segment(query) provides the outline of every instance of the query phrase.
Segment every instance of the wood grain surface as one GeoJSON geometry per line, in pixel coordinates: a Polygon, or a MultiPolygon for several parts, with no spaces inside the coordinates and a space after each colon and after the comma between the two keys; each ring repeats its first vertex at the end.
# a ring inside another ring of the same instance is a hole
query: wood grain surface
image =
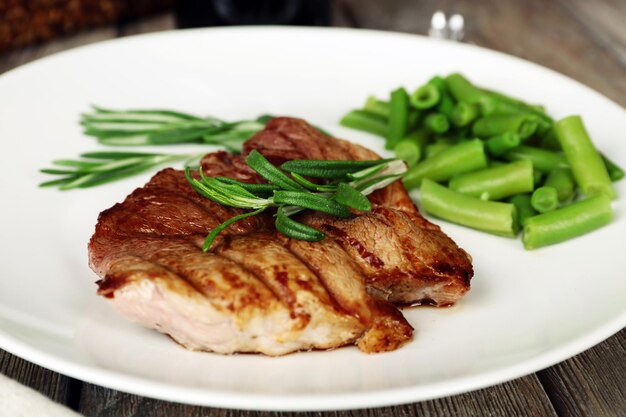
{"type": "MultiPolygon", "coordinates": [[[[315,416],[319,417],[380,416],[406,417],[411,416],[582,416],[626,416],[626,329],[606,341],[571,359],[534,374],[492,387],[465,394],[411,404],[369,410],[304,413],[255,412],[198,407],[156,400],[124,393],[75,380],[32,364],[0,349],[0,372],[36,389],[56,401],[65,404],[87,416],[224,417],[315,416]]],[[[585,0],[470,0],[448,1],[424,0],[336,0],[333,4],[333,25],[426,34],[433,11],[439,9],[451,13],[462,13],[466,23],[465,41],[518,56],[556,70],[592,87],[626,107],[626,0],[589,1],[585,0]]],[[[52,53],[106,39],[175,28],[171,13],[142,20],[85,32],[49,43],[0,55],[0,73],[52,53]]]]}

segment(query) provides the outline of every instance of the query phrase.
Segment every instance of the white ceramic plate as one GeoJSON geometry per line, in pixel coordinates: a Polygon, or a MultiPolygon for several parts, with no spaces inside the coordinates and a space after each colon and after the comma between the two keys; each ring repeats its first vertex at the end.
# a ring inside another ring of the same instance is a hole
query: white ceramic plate
{"type": "Polygon", "coordinates": [[[399,34],[332,29],[234,28],[170,32],[111,41],[62,53],[19,68],[0,77],[0,139],[2,143],[0,226],[3,259],[0,265],[0,347],[50,369],[94,383],[137,394],[188,403],[244,409],[311,410],[370,407],[409,402],[458,393],[502,382],[557,363],[594,345],[624,327],[626,320],[626,209],[626,181],[616,184],[621,198],[614,203],[616,218],[610,226],[574,241],[530,252],[524,250],[519,240],[499,238],[444,223],[444,230],[473,255],[476,272],[471,291],[456,307],[445,309],[422,308],[404,311],[416,330],[415,341],[395,352],[367,356],[350,347],[330,352],[299,353],[276,359],[252,355],[228,356],[186,351],[166,337],[124,321],[95,294],[95,275],[87,266],[86,246],[100,211],[123,199],[129,192],[146,181],[149,175],[94,189],[68,192],[36,188],[45,177],[36,171],[53,160],[98,148],[91,138],[82,136],[76,119],[91,103],[118,108],[163,107],[235,119],[252,117],[262,113],[298,115],[336,134],[381,151],[379,139],[338,127],[339,116],[362,103],[369,94],[384,95],[401,84],[413,89],[433,75],[461,70],[474,82],[545,105],[555,117],[581,113],[597,145],[622,166],[626,165],[626,112],[614,103],[575,81],[531,63],[476,47],[399,34]]]}

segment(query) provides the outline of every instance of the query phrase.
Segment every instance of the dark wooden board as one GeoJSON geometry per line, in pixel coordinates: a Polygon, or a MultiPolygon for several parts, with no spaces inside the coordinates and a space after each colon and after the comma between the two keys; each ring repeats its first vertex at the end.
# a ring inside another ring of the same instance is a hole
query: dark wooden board
{"type": "Polygon", "coordinates": [[[242,411],[196,407],[149,399],[114,391],[90,384],[84,384],[80,401],[80,411],[89,416],[109,417],[128,416],[151,416],[155,417],[178,416],[247,417],[301,416],[338,417],[361,416],[365,417],[384,416],[402,417],[409,416],[455,416],[459,417],[482,416],[557,416],[536,376],[532,375],[490,388],[469,393],[440,399],[399,406],[362,410],[324,412],[288,413],[242,411]]]}
{"type": "MultiPolygon", "coordinates": [[[[0,350],[0,373],[9,377],[40,392],[55,401],[64,404],[71,404],[72,397],[76,397],[80,388],[81,382],[40,367],[8,353],[4,350],[0,350]]],[[[0,405],[0,415],[2,415],[1,404],[0,405]]]]}
{"type": "Polygon", "coordinates": [[[546,390],[555,408],[561,416],[610,417],[620,417],[626,416],[626,330],[623,330],[606,341],[569,360],[556,365],[538,373],[539,379],[546,390]]]}

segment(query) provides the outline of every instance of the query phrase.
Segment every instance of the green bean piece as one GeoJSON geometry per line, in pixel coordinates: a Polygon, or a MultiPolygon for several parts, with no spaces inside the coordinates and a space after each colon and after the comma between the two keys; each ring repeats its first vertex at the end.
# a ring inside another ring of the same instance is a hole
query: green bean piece
{"type": "Polygon", "coordinates": [[[556,168],[548,173],[544,185],[545,186],[554,188],[557,191],[559,203],[564,203],[571,202],[575,195],[575,181],[570,169],[564,168],[556,168]]]}
{"type": "Polygon", "coordinates": [[[613,182],[621,180],[624,176],[624,170],[619,166],[606,157],[605,155],[601,154],[601,156],[604,162],[610,177],[613,182]]]}
{"type": "Polygon", "coordinates": [[[544,149],[556,151],[561,151],[560,145],[558,141],[554,132],[554,129],[550,128],[548,132],[542,136],[538,146],[544,149]]]}
{"type": "Polygon", "coordinates": [[[389,106],[390,110],[389,121],[389,127],[386,146],[387,149],[393,149],[396,143],[406,136],[408,130],[409,106],[408,102],[409,100],[408,95],[404,88],[398,88],[391,93],[389,106]]]}
{"type": "Polygon", "coordinates": [[[536,112],[546,114],[546,109],[544,105],[534,104],[528,104],[529,107],[536,112]]]}
{"type": "Polygon", "coordinates": [[[537,128],[537,120],[533,117],[525,115],[496,115],[494,116],[485,116],[477,119],[473,125],[473,134],[481,138],[485,138],[501,134],[507,132],[517,133],[522,140],[528,138],[534,134],[537,128]]]}
{"type": "Polygon", "coordinates": [[[521,141],[520,135],[516,133],[510,132],[506,132],[501,134],[490,137],[485,143],[487,151],[491,156],[501,156],[509,150],[514,148],[520,145],[521,141]]]}
{"type": "Polygon", "coordinates": [[[557,190],[555,188],[547,186],[542,186],[533,191],[531,198],[531,205],[537,212],[542,213],[548,212],[554,210],[558,207],[559,203],[557,190]]]}
{"type": "Polygon", "coordinates": [[[508,115],[523,114],[524,112],[518,107],[506,102],[500,100],[494,97],[486,96],[481,100],[479,104],[482,116],[508,115]]]}
{"type": "MultiPolygon", "coordinates": [[[[546,121],[552,124],[553,120],[547,115],[543,106],[533,105],[527,103],[521,100],[513,98],[502,93],[491,90],[486,89],[482,89],[482,92],[488,97],[496,99],[501,102],[514,107],[518,108],[520,112],[528,113],[536,116],[541,118],[546,121]]],[[[485,100],[483,97],[483,101],[485,100]]]]}
{"type": "Polygon", "coordinates": [[[546,136],[553,126],[553,120],[543,112],[538,111],[534,106],[527,105],[519,101],[505,101],[492,95],[488,95],[482,98],[479,104],[481,112],[483,116],[493,116],[514,115],[525,116],[533,118],[537,122],[536,133],[541,137],[546,136]]]}
{"type": "Polygon", "coordinates": [[[452,123],[458,126],[463,127],[468,125],[474,121],[478,117],[480,113],[479,109],[477,105],[464,102],[458,102],[454,108],[452,112],[451,119],[452,123]]]}
{"type": "Polygon", "coordinates": [[[557,243],[583,235],[610,223],[612,218],[612,211],[610,199],[605,194],[600,194],[581,201],[576,202],[553,211],[528,218],[524,226],[522,241],[526,249],[533,249],[557,243]]]}
{"type": "Polygon", "coordinates": [[[533,179],[535,187],[539,186],[541,183],[543,179],[544,175],[544,173],[535,169],[533,169],[533,179]]]}
{"type": "Polygon", "coordinates": [[[525,225],[527,219],[536,215],[537,215],[537,211],[532,207],[530,194],[518,194],[509,198],[509,202],[515,205],[517,213],[517,218],[520,225],[525,225]]]}
{"type": "Polygon", "coordinates": [[[446,92],[446,88],[445,81],[441,76],[437,75],[434,75],[428,82],[428,84],[433,85],[437,87],[441,93],[445,93],[446,92]]]}
{"type": "Polygon", "coordinates": [[[409,139],[404,139],[394,146],[394,150],[396,157],[406,162],[408,166],[413,166],[420,160],[421,156],[421,148],[417,142],[409,139]]]}
{"type": "Polygon", "coordinates": [[[424,125],[430,130],[435,133],[441,134],[446,132],[451,127],[447,118],[444,114],[435,112],[436,113],[431,113],[427,115],[424,119],[424,125]]]}
{"type": "Polygon", "coordinates": [[[534,116],[537,123],[536,134],[538,136],[542,138],[546,136],[547,135],[549,135],[552,130],[553,124],[553,122],[551,121],[546,120],[546,119],[534,116]]]}
{"type": "Polygon", "coordinates": [[[515,236],[518,230],[517,215],[515,205],[507,203],[481,200],[449,189],[429,179],[424,179],[420,192],[420,201],[423,208],[427,213],[451,222],[503,236],[515,236]]]}
{"type": "Polygon", "coordinates": [[[435,144],[442,144],[453,145],[457,144],[458,140],[458,139],[453,137],[450,135],[441,135],[443,136],[438,136],[434,138],[432,142],[435,144]]]}
{"type": "Polygon", "coordinates": [[[475,137],[472,132],[471,126],[468,126],[464,127],[458,127],[453,131],[455,132],[450,132],[451,137],[457,141],[458,142],[459,142],[476,139],[476,135],[475,137]]]}
{"type": "Polygon", "coordinates": [[[482,141],[476,139],[471,141],[466,142],[450,147],[410,168],[404,175],[404,184],[409,189],[419,187],[423,179],[427,178],[437,181],[446,181],[455,175],[480,169],[487,167],[487,160],[484,149],[484,145],[482,141]]]}
{"type": "Polygon", "coordinates": [[[381,116],[362,110],[354,110],[344,115],[340,122],[342,126],[363,131],[386,138],[389,130],[387,120],[381,116]]]}
{"type": "Polygon", "coordinates": [[[421,127],[415,130],[414,130],[407,135],[403,140],[410,140],[416,142],[419,146],[421,150],[430,142],[432,134],[429,130],[424,127],[421,127]]]}
{"type": "Polygon", "coordinates": [[[454,110],[455,103],[451,96],[447,93],[443,93],[439,103],[436,108],[436,111],[440,113],[445,115],[449,119],[450,119],[454,110]]]}
{"type": "Polygon", "coordinates": [[[568,168],[569,166],[567,160],[563,154],[539,148],[526,146],[519,146],[508,151],[502,155],[503,159],[510,161],[523,160],[530,159],[536,171],[544,172],[548,172],[556,168],[568,168]]]}
{"type": "Polygon", "coordinates": [[[466,102],[472,104],[478,104],[481,99],[485,94],[470,82],[462,75],[458,73],[454,73],[447,76],[444,80],[447,89],[454,98],[459,102],[466,102]]]}
{"type": "Polygon", "coordinates": [[[600,194],[604,194],[612,199],[616,198],[616,193],[604,163],[598,152],[594,146],[584,126],[580,116],[570,116],[556,122],[554,127],[556,136],[564,152],[578,186],[584,195],[589,196],[600,194]]]}
{"type": "Polygon", "coordinates": [[[389,106],[389,102],[380,100],[373,96],[369,96],[366,101],[364,108],[365,111],[374,114],[383,118],[388,119],[390,112],[389,106]]]}
{"type": "Polygon", "coordinates": [[[499,200],[517,194],[531,192],[534,188],[532,163],[529,161],[518,161],[503,165],[458,175],[450,179],[449,188],[455,191],[475,197],[487,200],[499,200]]]}
{"type": "Polygon", "coordinates": [[[443,142],[438,142],[436,143],[429,144],[425,147],[425,151],[424,153],[425,159],[429,159],[443,151],[453,146],[451,143],[443,142]]]}
{"type": "Polygon", "coordinates": [[[409,132],[419,127],[421,123],[422,116],[423,116],[422,112],[413,108],[409,108],[408,112],[407,129],[409,132]]]}
{"type": "Polygon", "coordinates": [[[432,108],[436,106],[440,101],[442,93],[440,89],[435,85],[427,83],[414,91],[410,96],[410,104],[415,108],[419,110],[424,110],[432,108]]]}

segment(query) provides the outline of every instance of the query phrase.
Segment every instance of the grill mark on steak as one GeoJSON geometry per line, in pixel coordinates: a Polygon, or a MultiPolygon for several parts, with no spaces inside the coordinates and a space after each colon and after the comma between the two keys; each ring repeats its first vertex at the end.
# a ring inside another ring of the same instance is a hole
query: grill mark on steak
{"type": "Polygon", "coordinates": [[[306,326],[317,309],[323,309],[334,308],[335,304],[330,295],[320,283],[316,275],[284,246],[276,238],[273,234],[248,234],[230,238],[230,244],[228,248],[222,247],[215,248],[218,253],[242,265],[247,269],[253,272],[257,278],[266,284],[290,310],[292,318],[299,318],[302,322],[302,327],[306,326]]]}
{"type": "MultiPolygon", "coordinates": [[[[454,276],[462,280],[464,284],[469,285],[469,278],[471,275],[472,269],[468,262],[467,255],[464,251],[460,252],[458,250],[452,251],[451,248],[445,245],[439,245],[439,257],[429,263],[418,257],[419,248],[415,246],[411,238],[412,233],[406,233],[403,235],[399,235],[404,256],[411,260],[413,265],[419,264],[432,271],[434,277],[425,276],[425,278],[437,280],[442,277],[454,276]]],[[[377,207],[373,213],[390,226],[398,223],[399,214],[391,210],[387,207],[377,207]]],[[[446,235],[441,234],[439,229],[427,228],[425,233],[431,238],[436,239],[446,235]],[[440,233],[432,233],[436,231],[440,233]]],[[[394,228],[395,233],[403,229],[394,228]]]]}
{"type": "MultiPolygon", "coordinates": [[[[371,313],[361,306],[355,306],[354,303],[345,300],[341,291],[337,290],[337,282],[323,278],[327,275],[322,270],[318,262],[311,262],[311,249],[315,249],[310,243],[291,239],[283,239],[285,247],[288,250],[306,266],[316,277],[318,281],[328,294],[334,306],[338,311],[352,315],[362,323],[366,325],[371,323],[371,313]]],[[[323,243],[317,243],[317,245],[327,244],[329,243],[326,239],[323,243]]],[[[335,250],[343,252],[342,248],[337,246],[335,250]]],[[[347,263],[344,259],[344,265],[348,264],[351,260],[347,259],[347,263]]],[[[362,279],[358,281],[364,283],[362,279]]],[[[358,300],[362,301],[360,297],[358,300]]]]}
{"type": "Polygon", "coordinates": [[[374,254],[365,248],[365,246],[358,240],[350,236],[346,233],[338,228],[329,224],[323,223],[321,229],[335,238],[345,241],[350,246],[356,249],[361,258],[371,265],[374,268],[379,269],[384,266],[384,262],[374,254]]]}
{"type": "Polygon", "coordinates": [[[397,349],[412,338],[413,329],[400,312],[387,302],[371,298],[365,289],[365,280],[358,267],[340,245],[332,239],[325,239],[316,243],[287,239],[287,246],[296,256],[314,272],[331,297],[346,311],[365,325],[366,329],[357,342],[357,346],[364,352],[379,352],[397,349]],[[342,276],[341,280],[335,279],[342,276]]]}

